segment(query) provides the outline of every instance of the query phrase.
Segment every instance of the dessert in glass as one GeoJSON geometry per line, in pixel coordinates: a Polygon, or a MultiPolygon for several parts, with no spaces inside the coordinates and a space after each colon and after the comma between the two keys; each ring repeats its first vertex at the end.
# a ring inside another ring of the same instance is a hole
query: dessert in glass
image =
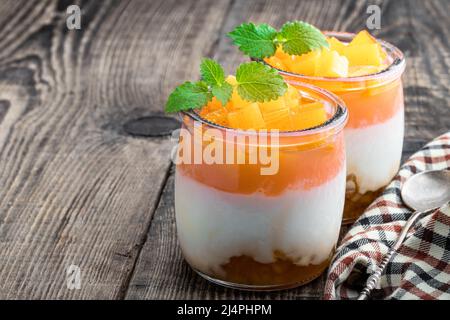
{"type": "Polygon", "coordinates": [[[353,222],[380,193],[395,175],[400,165],[404,131],[404,103],[401,76],[405,68],[405,60],[401,51],[389,43],[375,39],[366,30],[355,34],[340,32],[325,32],[330,48],[321,48],[298,56],[286,54],[280,47],[272,57],[264,59],[266,63],[279,70],[279,72],[291,85],[300,86],[304,83],[310,83],[334,93],[344,101],[348,109],[349,119],[345,129],[347,160],[347,187],[343,223],[353,222]]]}
{"type": "MultiPolygon", "coordinates": [[[[190,161],[178,161],[176,166],[175,185],[175,200],[176,222],[179,241],[184,256],[189,265],[202,276],[213,282],[230,287],[252,290],[270,290],[290,288],[306,283],[316,278],[327,268],[338,239],[344,205],[346,172],[343,128],[347,120],[346,107],[338,97],[326,91],[308,84],[298,84],[295,88],[289,85],[284,95],[275,100],[261,103],[245,101],[234,89],[230,102],[223,106],[215,97],[200,110],[182,112],[182,124],[178,152],[180,157],[186,158],[185,150],[197,150],[210,155],[212,146],[223,151],[222,163],[195,160],[195,155],[189,156],[190,161]],[[270,156],[278,164],[269,166],[263,154],[270,156]],[[249,159],[258,159],[252,163],[235,159],[249,159]]],[[[226,81],[232,84],[237,81],[230,75],[226,81]]]]}

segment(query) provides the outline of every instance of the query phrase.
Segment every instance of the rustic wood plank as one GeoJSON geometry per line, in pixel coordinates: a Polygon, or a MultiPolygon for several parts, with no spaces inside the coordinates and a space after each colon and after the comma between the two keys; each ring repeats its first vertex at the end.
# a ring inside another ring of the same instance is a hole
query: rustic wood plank
{"type": "Polygon", "coordinates": [[[404,78],[406,114],[406,122],[405,135],[406,147],[415,141],[420,141],[422,145],[438,135],[444,133],[450,129],[450,84],[448,71],[450,67],[450,45],[449,40],[450,32],[448,16],[450,9],[450,1],[419,1],[413,2],[405,1],[405,11],[399,11],[397,17],[406,13],[408,30],[405,34],[405,27],[403,31],[397,30],[398,35],[391,35],[401,40],[402,50],[407,51],[407,67],[404,78]]]}
{"type": "MultiPolygon", "coordinates": [[[[450,102],[447,94],[449,90],[448,71],[450,61],[448,57],[449,47],[448,39],[449,25],[445,15],[449,10],[449,3],[445,1],[319,1],[241,1],[234,2],[223,28],[224,33],[229,31],[236,25],[244,21],[267,22],[278,27],[287,20],[298,19],[308,21],[325,30],[358,31],[365,27],[366,9],[368,4],[379,4],[382,9],[382,29],[374,34],[397,45],[406,53],[408,61],[407,70],[404,77],[406,100],[406,122],[404,159],[421,147],[425,142],[439,134],[450,129],[450,102]],[[428,45],[429,39],[433,39],[433,45],[428,45]]],[[[324,276],[308,285],[292,290],[270,293],[246,292],[224,288],[210,284],[192,271],[183,260],[177,243],[174,216],[173,199],[173,176],[171,175],[165,188],[146,241],[142,250],[126,295],[126,299],[273,299],[316,299],[321,297],[324,283],[324,276]]],[[[228,39],[222,38],[212,55],[219,59],[226,67],[227,71],[232,72],[239,63],[246,59],[233,47],[228,39]]]]}
{"type": "Polygon", "coordinates": [[[141,139],[127,136],[121,126],[130,119],[160,113],[168,92],[183,79],[197,77],[199,59],[212,50],[214,43],[205,40],[217,37],[228,2],[158,0],[152,1],[84,1],[80,3],[82,10],[82,30],[67,31],[65,9],[71,3],[51,1],[9,1],[0,3],[0,107],[1,111],[0,138],[0,298],[9,299],[98,298],[122,298],[170,166],[169,156],[170,146],[168,138],[141,139]],[[69,291],[66,285],[66,268],[73,263],[81,268],[81,289],[69,291]]]}

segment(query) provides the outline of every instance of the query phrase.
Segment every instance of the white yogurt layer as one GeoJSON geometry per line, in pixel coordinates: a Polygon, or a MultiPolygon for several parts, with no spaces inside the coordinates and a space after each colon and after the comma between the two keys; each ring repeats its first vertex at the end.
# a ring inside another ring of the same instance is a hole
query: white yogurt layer
{"type": "Polygon", "coordinates": [[[222,272],[221,265],[226,264],[232,256],[248,255],[260,263],[274,262],[273,251],[280,250],[299,265],[319,264],[327,260],[337,241],[341,223],[344,201],[346,175],[344,166],[337,176],[318,187],[309,190],[287,191],[278,196],[266,196],[262,194],[243,195],[223,192],[199,183],[177,171],[175,185],[175,199],[176,219],[179,241],[186,259],[192,266],[203,272],[222,272]]]}
{"type": "Polygon", "coordinates": [[[347,162],[347,173],[355,175],[359,188],[359,192],[362,194],[368,191],[374,191],[388,184],[395,175],[398,170],[400,163],[403,143],[404,121],[403,105],[398,113],[387,121],[378,124],[356,129],[346,127],[344,131],[345,135],[347,162]]]}

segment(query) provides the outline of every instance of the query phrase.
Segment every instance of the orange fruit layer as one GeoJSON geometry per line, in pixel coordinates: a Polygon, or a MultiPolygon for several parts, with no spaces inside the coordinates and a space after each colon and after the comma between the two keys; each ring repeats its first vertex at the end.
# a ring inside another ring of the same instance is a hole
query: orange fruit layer
{"type": "Polygon", "coordinates": [[[347,44],[340,41],[334,37],[326,38],[329,44],[328,48],[317,49],[299,56],[286,54],[279,46],[274,55],[264,59],[266,63],[278,69],[292,73],[310,76],[327,77],[348,77],[372,74],[377,73],[386,68],[389,63],[386,53],[382,47],[375,38],[370,35],[367,31],[363,30],[357,34],[351,42],[347,44]]]}
{"type": "MultiPolygon", "coordinates": [[[[185,150],[201,150],[203,156],[214,145],[215,150],[223,150],[223,155],[218,163],[207,164],[204,160],[199,164],[194,164],[194,152],[188,153],[192,156],[176,166],[181,174],[188,176],[198,182],[225,192],[243,194],[251,194],[259,192],[269,196],[279,195],[288,190],[307,190],[318,186],[332,179],[344,168],[345,162],[344,142],[342,131],[336,134],[329,132],[326,136],[322,133],[303,137],[280,137],[279,146],[270,146],[270,141],[264,145],[258,145],[250,150],[250,139],[240,146],[231,138],[225,141],[217,138],[212,142],[194,142],[192,120],[186,116],[183,126],[188,134],[186,138],[180,140],[180,158],[185,150]],[[272,163],[278,160],[278,169],[274,175],[261,175],[261,169],[271,166],[257,155],[268,153],[272,158],[272,163]],[[243,156],[242,165],[237,162],[238,155],[243,156]],[[232,161],[227,161],[234,164],[227,164],[226,157],[232,156],[232,161]],[[256,157],[252,164],[249,160],[252,155],[256,157]],[[278,150],[278,157],[275,156],[278,150]]],[[[203,131],[203,137],[208,136],[208,131],[203,131]]]]}
{"type": "Polygon", "coordinates": [[[297,90],[293,86],[289,85],[284,95],[275,100],[263,102],[252,102],[245,100],[237,94],[236,85],[236,80],[232,75],[225,80],[233,86],[232,96],[229,102],[224,106],[215,97],[209,102],[199,111],[199,115],[206,120],[225,127],[240,129],[277,129],[283,131],[301,130],[318,126],[326,121],[328,117],[325,105],[319,102],[312,103],[314,100],[302,98],[297,90]]]}
{"type": "MultiPolygon", "coordinates": [[[[349,112],[349,119],[346,128],[360,128],[384,122],[390,119],[403,108],[403,91],[401,79],[399,78],[384,84],[381,80],[373,80],[357,82],[331,81],[325,81],[310,79],[302,79],[302,81],[315,85],[332,92],[339,96],[345,103],[349,112]]],[[[288,82],[295,82],[299,81],[297,77],[287,75],[283,75],[288,82]]]]}

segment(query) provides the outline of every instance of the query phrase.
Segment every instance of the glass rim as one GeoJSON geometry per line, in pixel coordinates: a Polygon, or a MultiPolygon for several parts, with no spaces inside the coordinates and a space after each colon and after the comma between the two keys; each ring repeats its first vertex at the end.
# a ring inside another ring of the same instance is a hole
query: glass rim
{"type": "MultiPolygon", "coordinates": [[[[402,74],[405,68],[406,60],[402,51],[390,43],[386,41],[376,38],[376,39],[387,51],[388,55],[393,56],[393,60],[387,68],[379,72],[367,75],[347,77],[331,77],[311,76],[285,71],[277,68],[269,64],[262,59],[255,59],[272,68],[277,70],[282,75],[299,78],[295,80],[309,79],[307,80],[330,82],[359,82],[371,80],[388,79],[395,78],[402,74]]],[[[324,35],[339,38],[345,38],[352,39],[357,34],[348,32],[327,31],[323,31],[324,35]]]]}
{"type": "MultiPolygon", "coordinates": [[[[335,104],[335,112],[329,119],[320,125],[304,129],[287,131],[277,130],[280,137],[296,137],[313,135],[335,129],[337,134],[343,129],[348,119],[348,110],[343,100],[336,95],[329,91],[307,83],[296,84],[295,89],[301,92],[301,87],[307,88],[313,92],[325,96],[322,100],[328,99],[335,104]]],[[[180,112],[183,116],[184,114],[193,120],[198,121],[211,127],[217,129],[238,134],[259,136],[264,135],[270,136],[271,132],[276,132],[269,129],[249,129],[249,130],[226,127],[212,122],[202,117],[196,112],[192,110],[185,110],[180,112]]]]}

